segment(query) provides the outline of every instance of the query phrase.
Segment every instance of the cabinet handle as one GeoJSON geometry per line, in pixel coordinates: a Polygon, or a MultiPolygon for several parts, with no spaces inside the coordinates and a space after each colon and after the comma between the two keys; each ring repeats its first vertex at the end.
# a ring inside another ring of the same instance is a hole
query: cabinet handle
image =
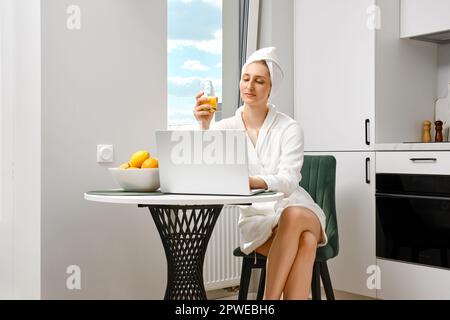
{"type": "Polygon", "coordinates": [[[370,158],[368,158],[370,157],[366,158],[366,183],[369,184],[371,183],[370,178],[370,158]]]}
{"type": "Polygon", "coordinates": [[[370,121],[371,120],[367,119],[365,121],[365,141],[366,145],[370,146],[370,121]]]}
{"type": "Polygon", "coordinates": [[[437,159],[435,158],[411,158],[410,160],[413,162],[437,162],[437,159]]]}
{"type": "Polygon", "coordinates": [[[427,195],[426,196],[422,195],[402,194],[381,193],[376,193],[375,196],[378,198],[392,198],[411,199],[416,199],[435,200],[442,200],[449,201],[450,197],[443,196],[427,195]]]}

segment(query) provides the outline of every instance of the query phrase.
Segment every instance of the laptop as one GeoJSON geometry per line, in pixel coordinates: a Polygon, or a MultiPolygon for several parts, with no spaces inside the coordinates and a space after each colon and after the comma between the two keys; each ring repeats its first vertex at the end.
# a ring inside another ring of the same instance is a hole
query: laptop
{"type": "Polygon", "coordinates": [[[165,193],[182,194],[231,195],[248,196],[264,192],[264,189],[249,189],[249,167],[247,149],[247,139],[245,130],[209,130],[203,131],[181,130],[160,130],[156,131],[157,152],[159,160],[159,170],[161,191],[165,193]]]}

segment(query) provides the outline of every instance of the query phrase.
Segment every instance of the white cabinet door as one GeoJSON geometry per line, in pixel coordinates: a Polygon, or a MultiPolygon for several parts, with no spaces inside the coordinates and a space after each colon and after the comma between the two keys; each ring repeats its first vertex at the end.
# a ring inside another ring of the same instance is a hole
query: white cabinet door
{"type": "Polygon", "coordinates": [[[305,142],[305,151],[373,150],[374,138],[375,78],[375,34],[373,21],[376,11],[373,6],[375,0],[295,0],[295,118],[301,123],[308,138],[305,142]],[[367,138],[372,144],[366,145],[366,120],[369,120],[367,138]]]}
{"type": "Polygon", "coordinates": [[[444,31],[450,29],[450,1],[446,0],[435,0],[431,1],[427,0],[401,0],[401,38],[411,37],[434,33],[444,31]]]}
{"type": "Polygon", "coordinates": [[[371,290],[367,286],[367,280],[371,274],[367,274],[368,267],[376,265],[375,240],[375,152],[352,152],[318,153],[312,152],[307,155],[322,155],[326,154],[333,155],[337,161],[336,184],[336,205],[339,240],[339,255],[328,262],[333,288],[338,290],[371,297],[376,297],[376,289],[371,290]]]}
{"type": "Polygon", "coordinates": [[[377,259],[377,264],[380,269],[381,278],[380,285],[380,289],[377,293],[377,298],[385,300],[450,300],[450,271],[443,268],[436,268],[427,266],[401,262],[384,259],[377,259]]]}

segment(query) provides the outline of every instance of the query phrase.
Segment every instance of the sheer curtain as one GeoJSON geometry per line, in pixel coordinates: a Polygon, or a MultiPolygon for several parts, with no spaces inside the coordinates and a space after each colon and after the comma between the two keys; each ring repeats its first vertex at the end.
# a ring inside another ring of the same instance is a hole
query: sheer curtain
{"type": "Polygon", "coordinates": [[[239,15],[239,58],[240,64],[239,69],[240,71],[246,60],[247,54],[247,48],[248,30],[249,14],[250,4],[250,0],[240,0],[239,15]]]}
{"type": "MultiPolygon", "coordinates": [[[[242,67],[245,63],[248,56],[257,49],[258,41],[259,19],[259,14],[260,0],[240,0],[239,17],[239,76],[241,73],[242,67]]],[[[242,106],[242,100],[239,93],[238,98],[238,106],[242,106]]]]}
{"type": "Polygon", "coordinates": [[[235,115],[236,110],[241,104],[239,89],[239,84],[241,69],[249,53],[253,52],[257,46],[259,11],[259,0],[223,0],[223,102],[221,107],[215,115],[215,122],[235,115]]]}

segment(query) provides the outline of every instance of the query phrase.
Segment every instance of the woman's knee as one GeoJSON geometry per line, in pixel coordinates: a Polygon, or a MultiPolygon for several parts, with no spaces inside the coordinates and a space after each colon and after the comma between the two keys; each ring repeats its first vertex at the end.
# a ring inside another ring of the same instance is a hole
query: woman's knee
{"type": "Polygon", "coordinates": [[[302,233],[300,237],[299,244],[300,248],[303,248],[307,250],[315,251],[317,248],[318,243],[318,239],[316,237],[313,233],[309,231],[306,231],[302,233]]]}
{"type": "Polygon", "coordinates": [[[307,220],[308,214],[307,209],[301,207],[297,207],[291,206],[293,207],[288,207],[283,210],[280,217],[279,226],[285,228],[291,228],[300,229],[304,226],[306,218],[307,220]]]}

